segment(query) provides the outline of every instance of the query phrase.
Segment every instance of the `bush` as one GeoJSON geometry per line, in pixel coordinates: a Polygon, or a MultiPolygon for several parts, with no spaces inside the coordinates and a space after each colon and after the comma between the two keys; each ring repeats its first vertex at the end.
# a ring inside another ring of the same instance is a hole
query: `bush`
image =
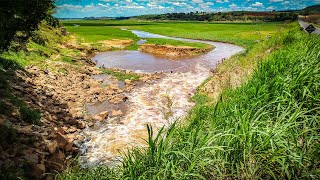
{"type": "Polygon", "coordinates": [[[0,143],[1,147],[5,147],[10,144],[13,144],[17,139],[17,133],[15,129],[10,126],[4,125],[0,125],[0,143]]]}
{"type": "Polygon", "coordinates": [[[20,115],[22,120],[26,122],[31,123],[36,125],[40,125],[41,124],[40,120],[41,116],[40,112],[37,110],[29,109],[29,108],[25,106],[21,106],[19,112],[20,110],[20,115]]]}

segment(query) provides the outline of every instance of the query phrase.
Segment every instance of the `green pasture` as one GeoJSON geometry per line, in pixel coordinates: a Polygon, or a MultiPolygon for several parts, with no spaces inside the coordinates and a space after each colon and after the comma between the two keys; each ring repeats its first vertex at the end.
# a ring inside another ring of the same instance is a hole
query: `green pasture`
{"type": "Polygon", "coordinates": [[[96,41],[108,39],[122,39],[124,38],[133,39],[137,38],[131,33],[127,31],[122,31],[118,29],[121,28],[140,30],[163,35],[196,39],[200,39],[216,41],[229,42],[246,47],[250,47],[257,42],[270,37],[287,28],[285,23],[264,23],[260,22],[256,23],[250,23],[246,22],[242,23],[233,23],[229,22],[225,23],[197,22],[155,22],[131,20],[124,20],[120,21],[110,20],[70,20],[61,22],[67,27],[67,30],[80,36],[89,41],[96,41]]]}

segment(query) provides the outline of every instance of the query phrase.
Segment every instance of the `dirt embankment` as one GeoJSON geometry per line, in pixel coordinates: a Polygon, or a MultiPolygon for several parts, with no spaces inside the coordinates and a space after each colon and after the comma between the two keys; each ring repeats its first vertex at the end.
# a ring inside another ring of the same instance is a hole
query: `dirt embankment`
{"type": "Polygon", "coordinates": [[[203,54],[208,52],[214,49],[214,47],[209,45],[205,48],[199,48],[184,46],[178,46],[164,45],[148,44],[144,44],[140,46],[139,50],[143,52],[149,53],[157,55],[162,55],[170,57],[176,57],[193,56],[203,54]]]}
{"type": "MultiPolygon", "coordinates": [[[[37,66],[33,65],[17,70],[11,70],[5,73],[10,75],[10,79],[7,80],[9,89],[13,96],[18,97],[26,104],[27,108],[37,110],[41,116],[38,125],[24,120],[31,120],[33,114],[25,113],[27,117],[23,118],[22,111],[8,97],[4,97],[1,101],[7,110],[0,111],[0,126],[1,130],[5,129],[7,133],[16,134],[15,138],[8,139],[10,136],[1,137],[5,143],[0,145],[0,171],[5,170],[8,174],[12,173],[17,175],[15,171],[20,171],[25,175],[19,174],[25,177],[37,179],[46,178],[51,173],[62,171],[67,166],[67,159],[74,157],[79,153],[78,147],[84,140],[81,131],[88,127],[94,127],[97,122],[107,122],[108,118],[123,115],[122,111],[115,109],[107,109],[99,114],[91,115],[86,112],[86,104],[90,104],[101,103],[105,101],[115,104],[123,102],[127,100],[126,94],[132,90],[138,83],[142,83],[155,78],[160,78],[153,74],[140,75],[140,80],[136,83],[126,79],[124,88],[114,84],[105,84],[100,80],[95,79],[91,76],[102,73],[89,58],[91,55],[100,50],[90,46],[84,47],[72,42],[65,43],[58,48],[71,50],[75,49],[81,51],[81,55],[73,58],[72,63],[59,62],[51,58],[37,66]]],[[[117,72],[127,74],[133,72],[116,70],[117,72]]],[[[119,42],[118,45],[126,45],[132,42],[119,42]]],[[[0,99],[3,94],[0,86],[0,99]]]]}
{"type": "Polygon", "coordinates": [[[111,40],[106,40],[97,42],[100,43],[107,47],[110,47],[122,49],[126,48],[126,47],[131,45],[136,41],[129,39],[129,40],[113,39],[111,40]]]}

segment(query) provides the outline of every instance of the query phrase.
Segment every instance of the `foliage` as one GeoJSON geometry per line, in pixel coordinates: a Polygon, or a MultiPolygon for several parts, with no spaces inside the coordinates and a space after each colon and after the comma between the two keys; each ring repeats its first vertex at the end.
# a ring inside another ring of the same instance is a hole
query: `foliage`
{"type": "Polygon", "coordinates": [[[64,36],[60,28],[55,28],[46,24],[48,23],[44,21],[39,24],[38,30],[32,32],[30,37],[27,42],[24,49],[17,50],[17,47],[20,47],[21,44],[19,42],[13,41],[8,51],[0,53],[0,58],[7,59],[7,63],[11,61],[14,62],[23,67],[32,64],[43,65],[43,61],[50,59],[51,60],[59,61],[72,62],[72,57],[79,57],[80,51],[76,49],[63,49],[60,45],[67,41],[70,41],[70,37],[64,36]]]}
{"type": "Polygon", "coordinates": [[[38,28],[38,24],[44,19],[48,16],[48,11],[54,7],[53,0],[41,0],[43,1],[35,0],[27,0],[29,1],[21,0],[14,0],[16,1],[8,0],[2,0],[0,6],[0,27],[2,28],[0,32],[0,50],[7,49],[12,40],[16,37],[17,38],[22,42],[27,41],[31,34],[30,33],[38,28]]]}
{"type": "Polygon", "coordinates": [[[0,125],[0,145],[1,147],[5,147],[9,144],[11,144],[15,142],[16,142],[17,138],[17,133],[15,129],[10,126],[4,125],[0,125]]]}
{"type": "Polygon", "coordinates": [[[29,108],[25,106],[23,106],[19,108],[21,119],[26,122],[31,123],[36,125],[40,125],[41,124],[40,120],[41,116],[40,112],[38,110],[34,110],[29,108]]]}
{"type": "Polygon", "coordinates": [[[307,16],[308,15],[316,14],[320,14],[320,5],[312,5],[314,6],[310,6],[303,9],[300,14],[303,15],[307,16]]]}
{"type": "Polygon", "coordinates": [[[139,80],[140,76],[137,74],[133,73],[129,73],[117,71],[115,71],[108,69],[101,69],[101,71],[105,74],[106,74],[116,77],[119,81],[123,81],[127,79],[130,80],[135,81],[139,80]]]}
{"type": "MultiPolygon", "coordinates": [[[[280,44],[282,48],[275,51],[261,62],[250,80],[239,88],[225,90],[217,104],[200,103],[206,101],[200,99],[187,120],[184,124],[173,124],[167,130],[162,129],[155,136],[152,128],[148,126],[149,137],[147,149],[136,149],[126,155],[120,167],[115,170],[105,167],[106,170],[115,172],[104,178],[109,179],[220,179],[285,179],[300,178],[305,179],[320,178],[319,168],[320,164],[319,125],[320,83],[320,37],[316,35],[307,35],[297,29],[271,39],[272,43],[280,44]]],[[[78,172],[70,172],[59,177],[64,179],[81,177],[78,172]]],[[[89,169],[84,171],[89,178],[98,169],[89,169]]],[[[99,178],[99,174],[94,174],[95,178],[99,178]]]]}
{"type": "Polygon", "coordinates": [[[290,12],[284,12],[280,13],[276,12],[250,12],[242,11],[236,12],[238,11],[234,12],[225,12],[211,13],[205,12],[175,13],[171,13],[156,15],[144,15],[136,17],[135,16],[136,19],[149,20],[163,20],[186,21],[266,21],[270,22],[287,21],[285,20],[292,21],[297,20],[298,16],[296,13],[290,12]]]}

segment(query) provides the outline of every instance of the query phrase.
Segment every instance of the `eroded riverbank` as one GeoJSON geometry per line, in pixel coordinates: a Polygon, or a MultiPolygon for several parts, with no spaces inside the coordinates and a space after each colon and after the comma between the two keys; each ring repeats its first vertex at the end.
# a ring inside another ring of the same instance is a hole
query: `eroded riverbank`
{"type": "Polygon", "coordinates": [[[106,122],[98,124],[93,128],[86,129],[84,133],[88,139],[82,146],[82,150],[83,154],[81,158],[83,166],[92,166],[112,163],[119,158],[119,152],[135,146],[143,146],[147,137],[146,125],[150,124],[156,129],[165,126],[178,119],[185,117],[194,104],[190,99],[196,91],[196,89],[204,80],[210,76],[210,71],[223,59],[228,58],[237,53],[241,52],[243,48],[230,44],[206,41],[176,38],[162,36],[140,31],[132,31],[141,38],[167,38],[195,42],[207,43],[216,47],[213,51],[200,56],[187,58],[180,61],[172,61],[166,58],[153,56],[137,51],[117,51],[100,53],[92,59],[97,62],[98,66],[103,66],[109,68],[116,68],[130,70],[138,72],[150,73],[165,72],[161,79],[150,81],[134,89],[128,96],[127,113],[122,116],[114,117],[109,118],[106,122]]]}

